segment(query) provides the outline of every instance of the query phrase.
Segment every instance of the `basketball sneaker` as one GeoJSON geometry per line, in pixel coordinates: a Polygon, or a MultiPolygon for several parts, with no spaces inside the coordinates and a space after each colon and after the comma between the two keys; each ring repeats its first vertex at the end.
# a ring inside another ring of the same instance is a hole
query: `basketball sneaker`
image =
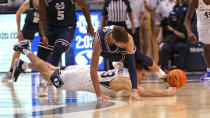
{"type": "Polygon", "coordinates": [[[13,47],[13,48],[15,51],[19,51],[24,54],[23,51],[23,49],[31,50],[29,48],[30,41],[26,40],[23,40],[23,41],[16,43],[13,47]]]}
{"type": "Polygon", "coordinates": [[[210,79],[210,72],[207,72],[199,78],[202,80],[210,79]]]}
{"type": "Polygon", "coordinates": [[[3,82],[7,82],[12,79],[12,73],[11,72],[7,72],[5,76],[3,77],[1,81],[3,82]]]}
{"type": "Polygon", "coordinates": [[[162,83],[163,81],[165,88],[169,88],[170,87],[168,83],[166,78],[167,76],[167,75],[166,73],[163,77],[159,78],[162,83]]]}
{"type": "Polygon", "coordinates": [[[16,58],[18,59],[15,59],[13,73],[12,74],[13,82],[16,82],[18,78],[18,76],[21,75],[19,74],[25,70],[21,68],[23,67],[22,66],[24,62],[20,59],[16,58]]]}
{"type": "Polygon", "coordinates": [[[38,97],[47,97],[48,95],[48,86],[46,86],[42,83],[40,83],[39,86],[37,86],[38,97]]]}

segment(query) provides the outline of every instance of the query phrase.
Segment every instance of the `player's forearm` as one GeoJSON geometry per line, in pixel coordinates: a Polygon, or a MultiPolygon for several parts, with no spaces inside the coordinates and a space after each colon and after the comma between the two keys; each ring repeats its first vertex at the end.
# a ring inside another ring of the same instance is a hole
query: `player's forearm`
{"type": "Polygon", "coordinates": [[[19,13],[16,13],[16,18],[17,30],[20,31],[21,31],[20,26],[20,24],[21,18],[19,13]]]}
{"type": "Polygon", "coordinates": [[[89,8],[88,10],[88,5],[83,1],[82,0],[80,6],[84,15],[86,19],[86,21],[88,25],[88,26],[92,26],[90,15],[89,8]]]}
{"type": "Polygon", "coordinates": [[[188,33],[192,32],[191,27],[191,19],[186,17],[184,24],[187,31],[187,33],[188,33]]]}
{"type": "Polygon", "coordinates": [[[131,21],[132,27],[135,27],[134,18],[133,13],[131,12],[129,12],[129,17],[131,21]]]}
{"type": "Polygon", "coordinates": [[[149,97],[158,97],[169,96],[170,94],[169,95],[167,90],[150,90],[139,87],[138,88],[139,94],[140,96],[149,97]]]}
{"type": "Polygon", "coordinates": [[[46,21],[41,21],[40,19],[39,23],[39,27],[42,38],[44,36],[46,36],[46,21]]]}
{"type": "Polygon", "coordinates": [[[103,28],[105,19],[105,15],[104,17],[102,14],[100,24],[100,29],[103,28]]]}
{"type": "Polygon", "coordinates": [[[126,54],[127,59],[128,63],[128,69],[131,81],[132,85],[132,89],[136,89],[137,87],[137,81],[136,68],[135,59],[136,61],[135,56],[134,54],[126,54]]]}
{"type": "Polygon", "coordinates": [[[39,12],[40,16],[39,27],[42,38],[44,36],[46,36],[46,5],[44,0],[41,0],[39,3],[39,12]]]}
{"type": "Polygon", "coordinates": [[[97,96],[98,97],[102,96],[102,94],[100,88],[98,79],[97,72],[93,71],[90,72],[90,73],[93,85],[97,96]]]}

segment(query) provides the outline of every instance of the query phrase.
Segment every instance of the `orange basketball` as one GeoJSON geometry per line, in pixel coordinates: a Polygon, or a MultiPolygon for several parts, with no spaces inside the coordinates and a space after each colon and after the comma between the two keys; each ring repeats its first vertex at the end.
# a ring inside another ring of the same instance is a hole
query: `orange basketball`
{"type": "Polygon", "coordinates": [[[169,86],[173,87],[180,88],[185,85],[186,81],[187,81],[187,77],[184,71],[180,69],[173,69],[175,70],[171,70],[168,74],[166,80],[167,78],[167,84],[168,82],[169,86]]]}

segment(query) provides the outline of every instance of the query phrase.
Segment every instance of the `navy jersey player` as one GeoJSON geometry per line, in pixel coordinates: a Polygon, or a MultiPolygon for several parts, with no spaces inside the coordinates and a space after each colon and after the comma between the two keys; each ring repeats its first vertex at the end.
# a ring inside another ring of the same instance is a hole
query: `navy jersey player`
{"type": "MultiPolygon", "coordinates": [[[[26,0],[20,7],[16,13],[17,31],[17,35],[18,41],[25,40],[27,40],[32,41],[34,37],[35,33],[39,32],[39,24],[38,26],[39,20],[39,14],[38,12],[39,0],[26,0]],[[20,25],[21,17],[20,17],[26,10],[26,14],[25,23],[22,30],[20,25]]],[[[9,81],[7,80],[12,79],[12,74],[11,74],[13,70],[14,60],[15,58],[19,58],[20,54],[20,52],[19,51],[15,51],[12,58],[12,62],[10,67],[10,71],[3,77],[2,81],[9,81]]],[[[41,54],[45,52],[43,51],[38,51],[38,55],[40,59],[46,60],[46,56],[43,54],[41,54]]],[[[14,78],[16,82],[16,80],[19,74],[19,72],[14,78]]]]}
{"type": "Polygon", "coordinates": [[[100,89],[98,81],[97,71],[99,59],[99,56],[102,56],[112,61],[120,61],[124,63],[124,65],[128,67],[128,72],[129,70],[130,77],[132,84],[132,92],[130,98],[131,99],[136,100],[140,100],[140,98],[138,94],[137,85],[136,73],[135,66],[136,68],[135,62],[136,60],[141,62],[147,65],[151,70],[155,71],[158,76],[158,78],[163,79],[164,78],[166,74],[154,63],[153,63],[152,59],[144,55],[136,48],[135,47],[132,36],[131,35],[127,33],[126,29],[120,26],[107,26],[95,32],[95,37],[93,43],[93,47],[92,58],[91,62],[90,73],[93,83],[98,99],[99,100],[109,99],[109,97],[107,96],[103,96],[100,89]]]}
{"type": "Polygon", "coordinates": [[[78,6],[80,6],[83,12],[87,22],[88,26],[87,33],[92,35],[93,37],[94,33],[94,30],[91,23],[89,11],[87,6],[84,0],[41,0],[40,3],[40,29],[42,36],[43,46],[48,47],[54,47],[53,51],[52,52],[51,59],[50,63],[55,66],[58,66],[60,58],[63,52],[67,51],[74,37],[74,35],[76,24],[75,2],[78,6]]]}

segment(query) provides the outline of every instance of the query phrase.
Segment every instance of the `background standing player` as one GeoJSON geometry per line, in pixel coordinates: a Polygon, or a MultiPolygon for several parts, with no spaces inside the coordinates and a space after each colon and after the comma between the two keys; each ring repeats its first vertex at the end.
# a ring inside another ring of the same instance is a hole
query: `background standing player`
{"type": "Polygon", "coordinates": [[[68,50],[71,43],[74,37],[74,34],[76,26],[76,16],[75,3],[82,9],[88,25],[87,32],[89,34],[94,35],[94,30],[91,21],[88,7],[86,4],[84,0],[42,0],[38,3],[40,3],[40,29],[42,36],[43,46],[47,47],[51,47],[55,46],[52,52],[50,63],[55,66],[58,66],[62,53],[68,50]]]}
{"type": "MultiPolygon", "coordinates": [[[[39,20],[39,14],[38,12],[39,0],[26,0],[20,7],[16,13],[17,31],[17,37],[19,42],[23,40],[27,40],[32,41],[34,37],[35,33],[39,32],[39,24],[38,26],[39,20]],[[21,18],[21,14],[23,14],[26,10],[26,14],[25,23],[23,27],[22,32],[20,27],[21,18]]],[[[19,58],[20,57],[20,53],[19,51],[15,51],[13,54],[12,60],[10,68],[10,71],[3,77],[2,81],[9,81],[7,80],[12,79],[12,73],[13,69],[14,61],[15,58],[19,58]]],[[[47,58],[47,56],[43,53],[49,50],[44,49],[46,50],[38,51],[38,57],[44,60],[48,59],[47,58]]],[[[18,72],[14,77],[15,82],[16,81],[19,74],[18,72]]],[[[21,73],[24,70],[20,70],[21,73]]]]}
{"type": "Polygon", "coordinates": [[[203,45],[204,53],[204,57],[207,67],[207,71],[204,75],[199,78],[202,79],[209,79],[210,77],[210,37],[209,39],[210,35],[210,1],[208,0],[190,0],[189,2],[189,6],[185,19],[185,26],[187,30],[188,36],[191,42],[195,43],[197,40],[197,38],[193,32],[192,33],[191,26],[191,21],[195,10],[196,8],[197,18],[197,26],[199,42],[201,42],[203,45]]]}

